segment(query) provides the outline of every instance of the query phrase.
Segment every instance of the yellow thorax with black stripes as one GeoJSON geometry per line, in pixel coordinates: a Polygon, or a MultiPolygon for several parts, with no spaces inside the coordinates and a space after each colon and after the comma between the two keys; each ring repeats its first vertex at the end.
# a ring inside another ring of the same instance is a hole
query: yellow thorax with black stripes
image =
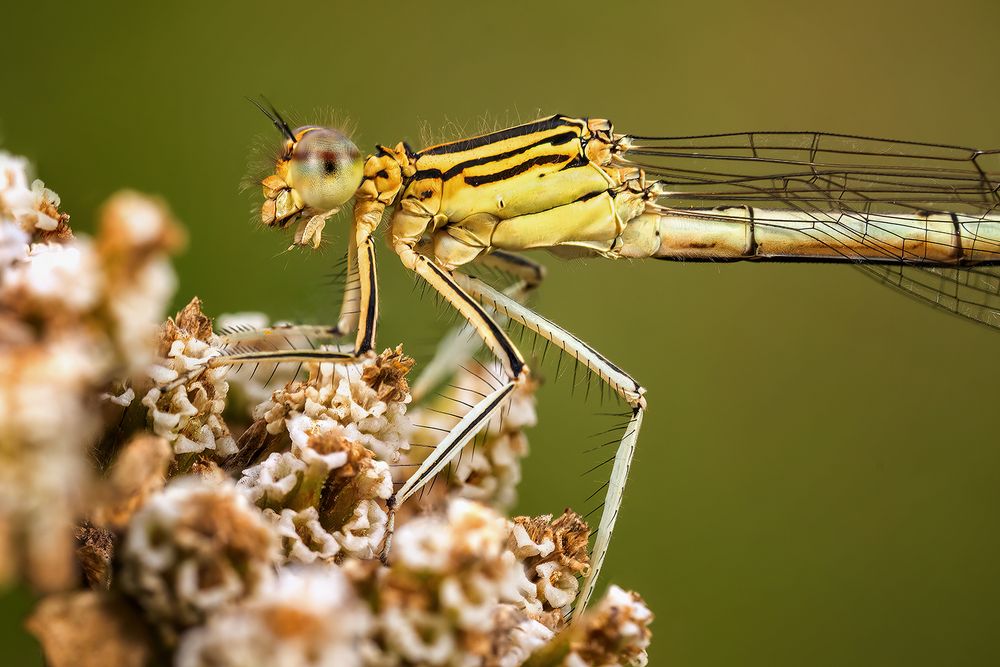
{"type": "Polygon", "coordinates": [[[611,127],[609,121],[580,119],[556,115],[516,127],[427,148],[417,153],[414,162],[416,171],[401,197],[419,205],[437,220],[459,221],[475,214],[485,214],[504,219],[543,211],[603,192],[617,184],[597,165],[610,161],[611,127]]]}

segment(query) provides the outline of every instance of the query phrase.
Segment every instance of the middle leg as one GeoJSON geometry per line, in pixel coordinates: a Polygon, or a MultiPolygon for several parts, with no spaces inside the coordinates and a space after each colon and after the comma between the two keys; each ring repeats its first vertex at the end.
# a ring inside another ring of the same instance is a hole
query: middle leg
{"type": "Polygon", "coordinates": [[[478,301],[465,292],[455,281],[452,275],[429,258],[416,252],[410,244],[400,244],[395,248],[405,266],[416,273],[448,301],[474,328],[487,346],[499,359],[507,379],[499,388],[479,401],[448,434],[389,501],[393,509],[417,492],[460,453],[462,449],[487,423],[496,414],[516,385],[527,380],[529,371],[521,354],[502,328],[478,301]]]}
{"type": "MultiPolygon", "coordinates": [[[[439,344],[437,352],[430,364],[426,366],[410,387],[414,403],[418,403],[457,371],[459,367],[480,349],[482,341],[470,328],[469,324],[465,322],[452,329],[439,344]]],[[[480,255],[474,260],[474,264],[500,270],[515,280],[503,289],[503,293],[523,304],[534,290],[538,288],[545,276],[545,267],[529,258],[508,251],[496,251],[480,255]]],[[[491,314],[503,326],[507,320],[496,310],[491,314]]],[[[420,254],[425,254],[430,244],[420,243],[417,247],[420,254]]]]}
{"type": "MultiPolygon", "coordinates": [[[[361,316],[346,317],[348,325],[356,325],[356,337],[353,351],[349,352],[321,349],[276,349],[237,351],[210,358],[206,367],[234,366],[250,363],[276,363],[313,361],[335,363],[353,363],[367,355],[373,354],[378,316],[378,293],[374,241],[372,235],[374,227],[362,218],[358,218],[352,228],[352,243],[356,247],[353,253],[358,279],[357,297],[352,297],[349,308],[356,309],[361,316]]],[[[335,331],[326,330],[326,335],[332,336],[335,331]]],[[[292,327],[290,333],[298,332],[297,328],[292,327]]],[[[341,323],[345,321],[342,312],[341,323]]]]}

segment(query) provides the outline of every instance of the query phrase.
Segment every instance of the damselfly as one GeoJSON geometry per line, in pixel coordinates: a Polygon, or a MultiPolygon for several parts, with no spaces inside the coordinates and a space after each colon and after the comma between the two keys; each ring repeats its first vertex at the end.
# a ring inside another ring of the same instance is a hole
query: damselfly
{"type": "Polygon", "coordinates": [[[347,262],[359,288],[346,291],[338,325],[323,332],[332,335],[356,334],[353,351],[301,350],[242,351],[215,359],[214,363],[309,360],[350,362],[374,352],[378,307],[374,234],[389,206],[388,242],[404,265],[440,294],[471,325],[498,360],[506,377],[468,411],[389,501],[391,510],[413,495],[454,459],[530,374],[523,355],[496,320],[500,316],[519,324],[567,353],[606,383],[630,406],[630,418],[615,455],[590,567],[577,604],[585,606],[594,588],[610,542],[646,406],[643,387],[626,372],[571,333],[524,306],[524,296],[542,281],[543,268],[517,252],[541,248],[561,257],[646,258],[683,261],[814,261],[854,263],[886,284],[950,312],[1000,329],[1000,152],[816,132],[760,132],[674,137],[619,134],[608,120],[553,116],[499,131],[416,150],[405,143],[381,147],[367,157],[338,129],[310,125],[293,130],[274,109],[261,107],[285,138],[273,174],[264,179],[263,223],[280,229],[295,226],[295,244],[318,246],[328,218],[354,199],[347,262]],[[503,291],[464,271],[477,263],[500,268],[518,280],[503,291]]]}

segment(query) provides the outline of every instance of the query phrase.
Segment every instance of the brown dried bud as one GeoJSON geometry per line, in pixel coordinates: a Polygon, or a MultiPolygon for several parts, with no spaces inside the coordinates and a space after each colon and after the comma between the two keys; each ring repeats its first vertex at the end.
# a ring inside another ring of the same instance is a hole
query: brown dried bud
{"type": "Polygon", "coordinates": [[[409,386],[405,378],[415,363],[413,359],[403,354],[401,344],[394,349],[388,348],[381,353],[375,360],[374,364],[365,368],[363,372],[362,379],[374,389],[379,399],[387,403],[405,401],[409,394],[409,386]]]}
{"type": "Polygon", "coordinates": [[[556,561],[575,575],[585,575],[589,569],[588,543],[590,534],[588,525],[580,515],[567,508],[561,516],[553,522],[550,514],[537,517],[518,516],[513,519],[515,525],[511,532],[510,547],[518,555],[533,564],[544,561],[556,561]],[[551,551],[542,555],[535,546],[544,543],[551,543],[553,547],[551,551]],[[529,548],[523,540],[521,530],[533,544],[529,548]]]}
{"type": "Polygon", "coordinates": [[[200,458],[213,457],[224,459],[236,452],[236,443],[222,416],[229,388],[226,378],[229,372],[228,366],[211,367],[207,365],[209,360],[221,353],[221,340],[213,332],[211,319],[202,313],[200,300],[195,298],[173,318],[168,319],[161,329],[158,350],[160,361],[148,367],[147,372],[155,384],[146,393],[141,402],[149,409],[153,431],[170,442],[176,455],[178,470],[183,473],[200,458]]]}
{"type": "Polygon", "coordinates": [[[588,548],[589,528],[581,517],[568,509],[553,522],[551,515],[536,517],[515,517],[508,539],[508,547],[523,563],[527,579],[535,590],[525,592],[524,607],[532,617],[542,621],[554,629],[569,610],[579,591],[578,576],[586,574],[589,568],[588,548]]]}
{"type": "Polygon", "coordinates": [[[316,560],[341,562],[345,557],[373,558],[380,547],[387,528],[387,516],[380,504],[393,492],[388,464],[375,458],[373,452],[351,437],[358,433],[329,420],[314,422],[301,414],[288,420],[292,440],[290,452],[273,452],[262,462],[245,470],[239,486],[273,524],[281,537],[283,551],[289,561],[312,562],[316,560]]]}
{"type": "Polygon", "coordinates": [[[85,523],[76,530],[77,548],[77,557],[89,585],[95,589],[108,589],[111,581],[111,562],[114,551],[114,536],[109,530],[95,526],[89,523],[85,523]]]}
{"type": "Polygon", "coordinates": [[[643,667],[649,662],[646,652],[652,634],[647,626],[653,621],[653,615],[638,594],[626,591],[612,584],[604,597],[577,622],[570,625],[546,645],[540,648],[524,663],[524,667],[643,667]]]}
{"type": "Polygon", "coordinates": [[[112,196],[103,206],[100,215],[100,233],[98,239],[98,249],[108,267],[109,278],[126,278],[140,265],[146,262],[151,254],[176,252],[182,248],[186,240],[183,229],[162,200],[130,191],[121,191],[112,196]]]}
{"type": "Polygon", "coordinates": [[[165,639],[171,642],[177,629],[202,622],[212,610],[252,595],[270,580],[277,552],[276,536],[260,514],[231,483],[190,477],[174,481],[161,492],[153,496],[133,518],[122,548],[123,566],[120,581],[124,590],[136,598],[151,618],[158,623],[165,639]]]}
{"type": "Polygon", "coordinates": [[[136,511],[145,503],[149,496],[162,488],[165,482],[167,469],[173,457],[172,449],[164,439],[147,433],[142,433],[132,438],[124,447],[112,467],[108,476],[97,489],[98,501],[93,516],[94,524],[117,530],[123,529],[136,511]]]}
{"type": "Polygon", "coordinates": [[[154,644],[147,629],[138,619],[133,609],[121,599],[106,592],[83,591],[49,596],[42,600],[26,623],[27,629],[40,641],[48,666],[53,667],[144,667],[152,662],[155,654],[154,644]]]}
{"type": "Polygon", "coordinates": [[[193,338],[208,342],[214,334],[212,319],[204,314],[202,310],[202,302],[198,297],[194,297],[176,316],[167,320],[160,335],[158,353],[162,357],[166,357],[175,341],[182,338],[193,338]]]}

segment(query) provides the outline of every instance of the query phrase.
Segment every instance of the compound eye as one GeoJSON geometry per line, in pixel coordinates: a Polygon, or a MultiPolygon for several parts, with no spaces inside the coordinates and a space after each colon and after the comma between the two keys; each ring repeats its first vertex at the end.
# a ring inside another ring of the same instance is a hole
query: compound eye
{"type": "Polygon", "coordinates": [[[359,150],[347,136],[335,129],[319,127],[306,127],[297,129],[295,134],[298,138],[292,152],[288,175],[289,184],[297,193],[306,206],[317,211],[327,211],[339,208],[349,201],[362,181],[363,171],[363,160],[359,150]]]}

